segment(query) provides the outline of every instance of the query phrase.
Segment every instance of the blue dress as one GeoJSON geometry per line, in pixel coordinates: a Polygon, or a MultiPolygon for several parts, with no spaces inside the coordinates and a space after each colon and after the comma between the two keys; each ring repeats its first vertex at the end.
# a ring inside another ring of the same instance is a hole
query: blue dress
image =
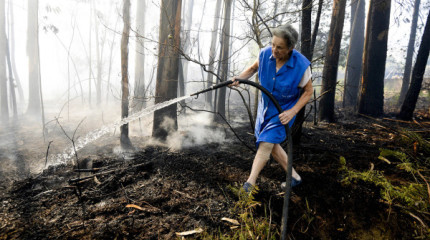
{"type": "MultiPolygon", "coordinates": [[[[276,59],[272,56],[271,47],[267,47],[262,49],[259,56],[259,62],[258,75],[260,80],[260,84],[270,92],[279,103],[284,111],[293,107],[297,102],[300,96],[300,90],[298,86],[304,73],[310,64],[309,60],[297,51],[293,50],[292,54],[289,60],[276,73],[276,59]]],[[[279,113],[275,106],[265,94],[263,94],[259,102],[255,127],[255,133],[257,148],[260,142],[267,142],[276,144],[281,143],[285,140],[286,137],[285,128],[279,120],[279,113]]],[[[295,116],[289,123],[290,127],[294,124],[295,116]]]]}

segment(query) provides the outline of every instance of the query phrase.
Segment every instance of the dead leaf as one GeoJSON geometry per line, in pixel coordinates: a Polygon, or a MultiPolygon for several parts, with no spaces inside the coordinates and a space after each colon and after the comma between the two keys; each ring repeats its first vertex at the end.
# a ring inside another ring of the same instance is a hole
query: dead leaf
{"type": "Polygon", "coordinates": [[[97,178],[98,177],[94,176],[94,182],[98,185],[102,184],[101,183],[97,178]]]}
{"type": "Polygon", "coordinates": [[[182,232],[178,233],[177,231],[176,235],[179,236],[187,236],[192,235],[198,233],[202,233],[203,231],[203,229],[202,228],[198,228],[190,231],[182,232]]]}
{"type": "Polygon", "coordinates": [[[134,208],[140,210],[144,211],[142,210],[145,210],[141,207],[134,204],[129,204],[125,206],[128,208],[134,208]]]}
{"type": "Polygon", "coordinates": [[[226,221],[234,225],[240,225],[240,224],[237,220],[224,217],[220,220],[225,221],[226,221]]]}

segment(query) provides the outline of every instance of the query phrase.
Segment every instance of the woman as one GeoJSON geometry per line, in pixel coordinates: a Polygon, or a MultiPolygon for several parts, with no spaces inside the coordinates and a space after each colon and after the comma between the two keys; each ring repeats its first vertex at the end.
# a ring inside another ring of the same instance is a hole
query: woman
{"type": "MultiPolygon", "coordinates": [[[[273,30],[273,36],[271,46],[262,49],[258,59],[238,76],[233,78],[233,86],[240,84],[234,79],[248,79],[258,71],[258,75],[262,86],[266,88],[274,96],[281,106],[284,111],[280,114],[268,97],[263,94],[258,106],[258,110],[255,128],[256,143],[258,149],[254,159],[250,175],[243,187],[246,192],[250,192],[255,185],[259,174],[269,159],[271,154],[286,172],[288,158],[286,153],[280,145],[285,140],[286,136],[284,125],[288,124],[291,127],[295,119],[296,114],[303,108],[310,99],[313,91],[311,77],[310,64],[309,60],[297,51],[294,48],[298,38],[298,33],[291,25],[287,24],[279,27],[273,30]],[[304,90],[300,96],[300,87],[304,90]]],[[[298,173],[293,168],[292,173],[292,187],[301,183],[301,179],[298,173]]],[[[281,186],[286,187],[284,182],[281,186]]]]}

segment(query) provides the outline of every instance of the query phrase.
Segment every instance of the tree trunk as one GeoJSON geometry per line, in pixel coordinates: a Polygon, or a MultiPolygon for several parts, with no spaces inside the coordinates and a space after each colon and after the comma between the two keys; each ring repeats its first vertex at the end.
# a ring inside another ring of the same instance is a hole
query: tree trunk
{"type": "MultiPolygon", "coordinates": [[[[8,40],[6,38],[6,44],[5,48],[6,52],[6,59],[8,68],[9,86],[9,91],[12,108],[14,116],[14,120],[16,120],[18,116],[17,107],[16,96],[15,91],[14,76],[12,68],[10,53],[9,48],[8,40]]],[[[0,10],[1,12],[1,8],[0,10]]]]}
{"type": "Polygon", "coordinates": [[[326,120],[329,122],[335,122],[334,110],[336,85],[338,65],[340,45],[342,37],[342,33],[344,22],[345,8],[346,4],[346,0],[335,0],[333,6],[333,11],[328,39],[327,47],[325,57],[326,57],[323,70],[322,81],[322,85],[321,92],[322,96],[319,105],[319,120],[326,120]]]}
{"type": "MultiPolygon", "coordinates": [[[[311,60],[312,56],[311,47],[311,32],[312,28],[311,24],[312,10],[312,0],[304,0],[302,4],[302,16],[301,47],[301,52],[307,59],[311,60]]],[[[294,144],[300,143],[300,141],[302,130],[302,126],[304,121],[305,113],[305,106],[299,112],[293,125],[292,130],[292,136],[294,144]]]]}
{"type": "MultiPolygon", "coordinates": [[[[212,29],[211,44],[209,54],[208,76],[207,79],[207,88],[211,87],[213,84],[213,76],[212,72],[214,72],[214,70],[215,54],[218,35],[218,28],[220,20],[221,4],[222,0],[217,0],[216,5],[215,11],[215,15],[212,29]]],[[[205,96],[206,104],[211,110],[213,106],[212,99],[212,91],[208,91],[205,96]]]]}
{"type": "Polygon", "coordinates": [[[405,98],[406,93],[408,89],[411,76],[412,61],[416,36],[417,25],[419,10],[420,0],[415,0],[414,7],[413,15],[409,40],[407,51],[405,66],[403,77],[402,85],[398,102],[399,107],[403,102],[405,98]]]}
{"type": "Polygon", "coordinates": [[[9,120],[8,94],[7,89],[7,83],[6,64],[5,59],[6,61],[6,33],[5,28],[6,24],[5,23],[5,0],[0,0],[0,95],[1,121],[6,124],[9,120]]]}
{"type": "MultiPolygon", "coordinates": [[[[129,91],[128,68],[128,48],[130,29],[130,0],[124,0],[123,5],[123,17],[124,25],[121,42],[121,62],[122,84],[122,88],[121,115],[122,119],[128,117],[129,107],[129,91]]],[[[131,142],[129,138],[129,131],[128,124],[125,124],[120,127],[121,133],[120,142],[122,148],[128,149],[132,147],[131,142]]]]}
{"type": "Polygon", "coordinates": [[[9,4],[10,22],[10,34],[9,38],[10,46],[10,55],[13,73],[18,92],[20,102],[23,103],[24,101],[24,95],[23,90],[16,66],[15,55],[15,38],[14,9],[14,5],[10,0],[9,4]]]}
{"type": "MultiPolygon", "coordinates": [[[[220,75],[221,81],[227,81],[228,75],[229,58],[230,40],[231,15],[232,3],[233,0],[224,0],[224,22],[222,32],[221,46],[220,61],[220,75]]],[[[220,88],[217,101],[217,107],[216,112],[220,114],[225,117],[225,108],[226,92],[226,88],[220,88]]]]}
{"type": "Polygon", "coordinates": [[[310,61],[313,57],[313,55],[316,39],[318,32],[320,20],[322,9],[323,4],[324,0],[319,0],[317,14],[313,31],[311,39],[311,48],[310,61]]]}
{"type": "Polygon", "coordinates": [[[418,52],[416,60],[412,73],[412,79],[411,84],[407,93],[400,112],[398,117],[405,120],[411,120],[415,109],[419,94],[421,90],[422,83],[429,55],[430,47],[430,10],[429,12],[426,23],[421,42],[418,52]]]}
{"type": "Polygon", "coordinates": [[[360,91],[358,113],[377,117],[383,114],[384,86],[385,67],[387,52],[387,45],[390,17],[390,10],[391,0],[372,0],[370,1],[368,18],[366,30],[366,35],[364,49],[362,77],[361,89],[360,91]]]}
{"type": "Polygon", "coordinates": [[[357,0],[352,2],[351,7],[351,25],[350,42],[346,66],[345,75],[344,93],[343,104],[344,107],[356,107],[358,100],[358,92],[360,81],[362,66],[362,61],[364,42],[365,11],[365,0],[357,0]]]}
{"type": "Polygon", "coordinates": [[[143,109],[146,105],[146,95],[145,78],[145,74],[144,68],[145,70],[144,40],[143,36],[145,36],[145,27],[146,5],[146,0],[137,1],[136,24],[136,32],[138,35],[136,38],[136,45],[135,68],[135,84],[133,102],[133,108],[132,106],[133,111],[137,112],[143,109]]]}
{"type": "MultiPolygon", "coordinates": [[[[187,0],[185,5],[184,3],[184,12],[183,14],[184,16],[183,20],[185,25],[182,31],[182,51],[186,54],[188,54],[190,46],[191,46],[191,30],[192,18],[193,12],[194,0],[187,0]]],[[[187,78],[188,68],[188,61],[184,59],[180,59],[180,62],[178,67],[182,70],[180,70],[179,79],[179,96],[185,96],[185,82],[187,78]]]]}
{"type": "Polygon", "coordinates": [[[99,33],[99,26],[96,6],[94,1],[93,5],[94,17],[95,34],[96,48],[96,66],[97,70],[96,85],[96,106],[100,106],[101,102],[102,90],[101,92],[102,74],[103,48],[101,47],[99,33]]]}
{"type": "MultiPolygon", "coordinates": [[[[181,14],[182,0],[161,0],[160,24],[159,37],[159,49],[155,99],[155,103],[159,103],[176,98],[178,89],[178,68],[180,40],[181,14]]],[[[155,111],[153,125],[153,137],[163,141],[165,141],[170,131],[177,131],[177,105],[173,104],[165,108],[155,111]]]]}
{"type": "Polygon", "coordinates": [[[41,114],[40,89],[39,68],[40,62],[38,48],[39,43],[38,34],[38,0],[28,0],[28,15],[27,38],[27,51],[29,67],[29,102],[28,106],[27,113],[33,115],[37,115],[41,114]]]}

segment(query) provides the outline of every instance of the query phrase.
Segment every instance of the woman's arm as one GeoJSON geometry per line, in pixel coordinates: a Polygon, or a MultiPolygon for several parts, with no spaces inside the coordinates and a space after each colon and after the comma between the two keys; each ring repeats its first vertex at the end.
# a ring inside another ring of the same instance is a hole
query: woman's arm
{"type": "Polygon", "coordinates": [[[255,62],[250,66],[243,71],[240,75],[233,77],[233,84],[232,82],[231,86],[238,86],[239,84],[240,83],[234,80],[237,79],[243,79],[247,80],[255,74],[258,71],[259,63],[258,57],[255,62]]]}
{"type": "Polygon", "coordinates": [[[279,115],[279,118],[282,124],[284,125],[288,124],[289,121],[307,104],[311,97],[313,92],[312,79],[310,79],[303,89],[304,90],[297,103],[290,109],[283,112],[279,115]]]}

